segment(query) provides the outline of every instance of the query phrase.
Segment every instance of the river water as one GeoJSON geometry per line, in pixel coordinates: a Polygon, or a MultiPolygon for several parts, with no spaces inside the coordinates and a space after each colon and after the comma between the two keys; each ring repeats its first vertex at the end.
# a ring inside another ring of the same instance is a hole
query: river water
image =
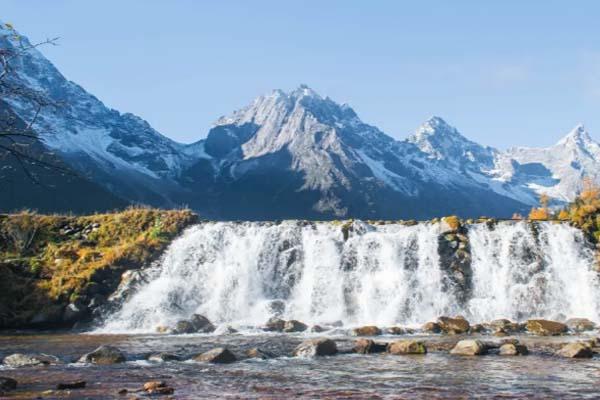
{"type": "MultiPolygon", "coordinates": [[[[419,337],[429,342],[431,351],[427,355],[411,356],[341,354],[329,357],[307,358],[290,357],[293,348],[310,334],[212,335],[113,335],[37,334],[39,335],[0,336],[0,357],[16,352],[40,352],[56,355],[67,364],[35,368],[0,369],[0,376],[9,376],[18,380],[20,389],[9,398],[29,399],[42,398],[86,398],[95,399],[128,398],[117,394],[121,388],[136,389],[151,380],[164,380],[175,389],[174,398],[183,399],[218,398],[237,399],[327,398],[338,399],[460,399],[472,398],[493,399],[598,398],[600,391],[600,365],[596,359],[565,359],[551,355],[551,350],[562,342],[578,339],[572,337],[537,339],[526,337],[519,338],[533,350],[533,354],[520,357],[505,357],[494,354],[476,357],[450,356],[446,350],[460,338],[439,336],[419,337]],[[277,358],[269,360],[248,359],[225,365],[218,365],[187,361],[152,363],[144,360],[148,354],[161,351],[172,352],[185,359],[217,346],[226,346],[241,358],[247,349],[258,346],[275,354],[277,358]],[[125,351],[128,359],[127,363],[110,366],[95,366],[72,363],[80,356],[102,344],[111,344],[125,351]],[[44,392],[55,388],[57,384],[85,379],[87,387],[81,390],[44,392]]],[[[349,350],[355,337],[333,336],[341,351],[349,350]]],[[[377,340],[390,340],[396,337],[382,337],[377,340]]]]}

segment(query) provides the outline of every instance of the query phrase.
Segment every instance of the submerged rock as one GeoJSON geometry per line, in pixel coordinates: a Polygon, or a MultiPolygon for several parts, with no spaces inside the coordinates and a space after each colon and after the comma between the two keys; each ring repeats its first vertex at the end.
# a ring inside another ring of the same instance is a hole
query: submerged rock
{"type": "Polygon", "coordinates": [[[468,321],[462,317],[456,317],[452,318],[448,317],[441,317],[438,319],[438,323],[442,331],[448,334],[461,334],[466,333],[470,330],[470,325],[468,321]]]}
{"type": "Polygon", "coordinates": [[[310,331],[314,333],[320,333],[326,331],[327,329],[319,325],[315,325],[311,327],[310,331]]]}
{"type": "Polygon", "coordinates": [[[362,338],[355,341],[353,349],[354,353],[363,354],[380,353],[386,351],[387,344],[383,343],[377,343],[370,339],[362,338]]]}
{"type": "Polygon", "coordinates": [[[264,331],[278,332],[282,332],[285,327],[286,322],[282,319],[275,317],[273,317],[268,320],[263,328],[264,331]]]}
{"type": "Polygon", "coordinates": [[[0,377],[0,394],[10,391],[14,390],[17,388],[17,384],[18,384],[16,380],[8,377],[0,377]]]}
{"type": "Polygon", "coordinates": [[[596,324],[588,319],[584,318],[572,318],[568,320],[567,319],[566,324],[568,328],[576,332],[581,332],[588,331],[592,330],[596,328],[596,324]]]}
{"type": "Polygon", "coordinates": [[[457,355],[465,355],[469,356],[482,355],[487,353],[488,347],[482,342],[478,340],[460,340],[450,352],[450,354],[457,355]]]}
{"type": "Polygon", "coordinates": [[[86,387],[86,381],[77,381],[75,382],[63,383],[59,383],[57,386],[57,390],[65,390],[82,389],[86,387]]]}
{"type": "Polygon", "coordinates": [[[119,363],[122,363],[126,361],[125,355],[117,348],[112,346],[101,346],[90,353],[86,354],[79,359],[79,362],[84,363],[89,363],[101,365],[107,365],[119,363]]]}
{"type": "Polygon", "coordinates": [[[441,332],[441,328],[439,323],[435,322],[426,322],[421,328],[422,331],[428,333],[439,333],[441,332]]]}
{"type": "Polygon", "coordinates": [[[198,355],[193,358],[196,361],[214,363],[220,364],[231,363],[237,361],[236,356],[230,351],[226,348],[220,348],[216,348],[206,352],[198,355]]]}
{"type": "Polygon", "coordinates": [[[376,326],[364,326],[362,327],[358,327],[353,329],[352,331],[352,335],[355,336],[378,336],[382,334],[382,333],[381,329],[376,326]]]}
{"type": "Polygon", "coordinates": [[[148,361],[155,362],[163,362],[176,361],[180,360],[180,358],[174,354],[170,353],[162,352],[160,353],[152,354],[148,357],[148,361]]]}
{"type": "Polygon", "coordinates": [[[170,387],[163,381],[148,381],[143,386],[143,391],[150,395],[169,395],[174,393],[174,388],[170,387]]]}
{"type": "Polygon", "coordinates": [[[43,366],[53,364],[59,364],[59,359],[53,356],[45,355],[37,355],[29,354],[15,353],[4,358],[3,363],[5,365],[13,368],[26,367],[39,366],[43,366]]]}
{"type": "Polygon", "coordinates": [[[561,357],[574,358],[592,358],[593,354],[592,348],[587,344],[577,342],[575,343],[570,343],[564,346],[555,353],[561,357]]]}
{"type": "Polygon", "coordinates": [[[533,334],[543,336],[553,336],[562,334],[567,332],[568,326],[560,322],[540,319],[532,319],[527,321],[526,326],[527,331],[533,334]]]}
{"type": "Polygon", "coordinates": [[[302,342],[294,351],[294,356],[301,357],[328,356],[337,354],[338,350],[335,342],[329,339],[322,338],[320,339],[313,339],[302,342]]]}
{"type": "Polygon", "coordinates": [[[307,325],[299,321],[295,320],[290,320],[285,322],[283,330],[285,332],[291,333],[294,332],[301,332],[305,331],[308,327],[307,325]]]}
{"type": "Polygon", "coordinates": [[[499,354],[504,356],[508,356],[527,355],[529,352],[526,346],[516,343],[506,343],[502,345],[501,345],[499,350],[499,354]]]}
{"type": "Polygon", "coordinates": [[[424,343],[420,341],[414,340],[403,340],[401,341],[396,341],[388,345],[387,351],[391,354],[399,355],[404,354],[427,354],[427,349],[424,343]]]}
{"type": "Polygon", "coordinates": [[[251,358],[268,359],[275,358],[275,356],[273,353],[263,350],[259,348],[250,348],[246,353],[247,357],[251,358]]]}

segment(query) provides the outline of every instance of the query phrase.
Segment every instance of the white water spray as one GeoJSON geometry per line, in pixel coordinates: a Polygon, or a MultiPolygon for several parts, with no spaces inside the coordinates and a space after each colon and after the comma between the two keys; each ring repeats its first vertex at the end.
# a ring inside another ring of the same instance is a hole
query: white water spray
{"type": "Polygon", "coordinates": [[[598,279],[591,267],[593,254],[585,245],[581,232],[566,225],[543,223],[538,225],[537,236],[528,223],[500,223],[493,227],[482,224],[469,226],[469,233],[473,275],[470,284],[471,291],[465,304],[460,304],[438,253],[439,224],[426,223],[410,226],[398,224],[371,225],[358,221],[353,223],[346,241],[339,224],[288,221],[281,223],[203,223],[190,229],[172,244],[159,264],[146,272],[148,282],[126,301],[119,311],[110,316],[102,330],[113,332],[154,332],[158,326],[171,326],[195,313],[205,315],[215,323],[242,326],[261,326],[271,316],[300,320],[309,324],[326,324],[341,320],[346,325],[374,324],[380,326],[423,323],[444,315],[464,314],[474,323],[502,317],[521,320],[531,317],[563,318],[567,316],[586,317],[598,321],[598,279]]]}

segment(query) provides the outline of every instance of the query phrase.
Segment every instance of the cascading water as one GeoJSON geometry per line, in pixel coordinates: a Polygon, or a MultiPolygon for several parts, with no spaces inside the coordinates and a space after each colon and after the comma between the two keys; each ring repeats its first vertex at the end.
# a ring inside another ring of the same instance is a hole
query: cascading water
{"type": "Polygon", "coordinates": [[[219,222],[203,223],[192,228],[172,244],[159,264],[145,272],[146,281],[106,322],[100,330],[114,332],[151,332],[160,326],[168,326],[195,313],[205,315],[214,323],[242,326],[259,326],[274,315],[287,319],[297,319],[310,324],[326,324],[341,320],[346,325],[373,324],[383,326],[398,324],[419,324],[444,315],[463,314],[473,321],[484,321],[502,317],[520,320],[530,317],[547,317],[582,316],[598,321],[598,279],[591,267],[593,254],[586,246],[582,233],[566,225],[546,223],[536,224],[537,233],[529,223],[499,223],[492,227],[478,223],[467,228],[472,258],[472,273],[469,298],[464,302],[457,301],[456,288],[438,251],[438,242],[442,229],[440,224],[426,223],[409,226],[400,224],[370,225],[356,220],[347,230],[346,239],[339,224],[324,222],[285,221],[281,223],[241,223],[219,222]]]}
{"type": "Polygon", "coordinates": [[[373,226],[360,222],[354,222],[346,241],[339,225],[332,223],[308,223],[296,221],[287,221],[282,223],[204,223],[193,228],[172,244],[159,266],[148,273],[148,283],[140,288],[104,326],[103,331],[154,331],[157,326],[170,326],[194,313],[201,314],[218,323],[258,326],[274,315],[301,320],[308,323],[330,323],[341,320],[344,324],[392,324],[396,322],[415,323],[453,312],[456,304],[451,290],[444,291],[437,250],[438,224],[421,224],[409,227],[397,224],[373,226]]]}
{"type": "Polygon", "coordinates": [[[498,318],[518,320],[534,317],[554,319],[563,319],[567,317],[584,317],[599,321],[599,298],[600,290],[597,273],[592,270],[593,253],[586,245],[581,232],[567,225],[545,222],[532,225],[526,222],[514,223],[502,222],[493,227],[481,224],[471,226],[468,235],[471,249],[473,277],[472,286],[472,297],[468,303],[465,313],[471,318],[478,321],[487,321],[498,318]]]}

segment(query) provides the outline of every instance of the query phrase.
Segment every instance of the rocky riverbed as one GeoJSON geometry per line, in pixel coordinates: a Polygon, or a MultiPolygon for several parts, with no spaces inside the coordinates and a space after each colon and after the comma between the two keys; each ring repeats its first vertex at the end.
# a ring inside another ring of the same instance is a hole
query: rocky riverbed
{"type": "Polygon", "coordinates": [[[287,333],[273,332],[165,335],[106,335],[59,333],[14,334],[6,333],[0,336],[0,356],[5,362],[0,368],[0,383],[4,397],[18,399],[57,398],[124,399],[152,397],[186,399],[209,398],[343,398],[347,399],[414,398],[596,398],[599,389],[596,331],[555,336],[540,336],[525,332],[497,336],[479,333],[437,334],[420,332],[391,335],[382,330],[381,335],[356,337],[354,332],[341,330],[322,333],[287,333]]]}

